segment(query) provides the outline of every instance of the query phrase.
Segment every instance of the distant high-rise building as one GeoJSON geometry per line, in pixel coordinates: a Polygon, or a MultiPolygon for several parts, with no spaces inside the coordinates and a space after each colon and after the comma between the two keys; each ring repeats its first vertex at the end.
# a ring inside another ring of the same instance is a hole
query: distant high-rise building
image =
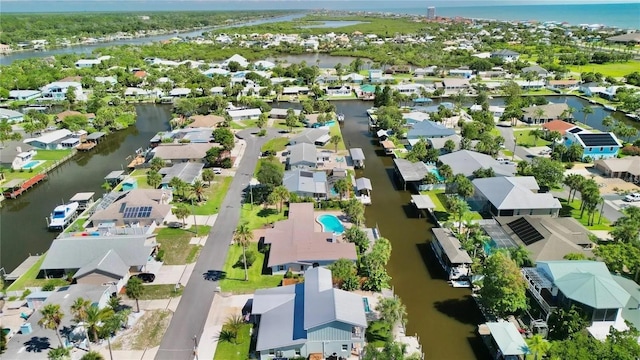
{"type": "Polygon", "coordinates": [[[428,7],[427,12],[427,19],[435,19],[436,17],[436,8],[434,7],[428,7]]]}

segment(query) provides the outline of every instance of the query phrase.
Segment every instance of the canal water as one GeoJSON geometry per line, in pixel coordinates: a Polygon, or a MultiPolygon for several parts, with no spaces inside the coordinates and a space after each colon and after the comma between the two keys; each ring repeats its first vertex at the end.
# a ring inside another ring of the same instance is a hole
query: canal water
{"type": "Polygon", "coordinates": [[[99,198],[105,192],[101,187],[107,174],[111,171],[125,169],[129,162],[126,158],[135,153],[136,149],[147,146],[150,138],[158,132],[169,129],[169,121],[171,117],[171,108],[167,105],[140,104],[136,106],[137,118],[136,126],[109,135],[95,148],[88,152],[79,152],[71,159],[49,173],[48,180],[38,185],[15,200],[3,200],[0,212],[0,267],[4,267],[6,272],[10,272],[30,254],[39,254],[47,250],[58,233],[48,232],[45,218],[49,216],[54,207],[68,201],[76,192],[96,192],[95,199],[99,198]]]}
{"type": "Polygon", "coordinates": [[[387,268],[392,280],[391,284],[406,306],[408,314],[407,335],[419,335],[426,359],[486,359],[488,355],[475,331],[478,324],[482,323],[483,319],[471,297],[469,289],[452,288],[446,282],[442,271],[429,246],[431,222],[424,218],[418,218],[415,210],[410,203],[410,192],[402,190],[393,180],[393,166],[391,157],[385,156],[382,149],[368,131],[366,109],[372,106],[372,102],[350,101],[336,101],[337,112],[345,114],[345,120],[342,131],[346,146],[362,148],[366,158],[366,169],[357,171],[357,176],[367,176],[372,182],[372,205],[366,207],[366,222],[369,227],[378,227],[382,236],[388,238],[392,244],[392,255],[387,268]]]}

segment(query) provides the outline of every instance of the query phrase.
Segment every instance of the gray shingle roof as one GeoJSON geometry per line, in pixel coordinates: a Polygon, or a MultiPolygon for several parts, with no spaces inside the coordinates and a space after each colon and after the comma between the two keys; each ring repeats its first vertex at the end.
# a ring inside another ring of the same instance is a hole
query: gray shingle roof
{"type": "Polygon", "coordinates": [[[450,136],[455,134],[454,130],[446,127],[441,124],[427,120],[423,120],[425,121],[418,122],[413,125],[412,129],[409,130],[407,136],[410,139],[415,139],[423,137],[426,138],[439,137],[450,136]]]}
{"type": "Polygon", "coordinates": [[[452,233],[449,229],[443,228],[432,228],[432,230],[434,237],[433,241],[437,241],[439,243],[452,264],[471,264],[472,260],[468,254],[462,247],[460,242],[452,233]]]}
{"type": "Polygon", "coordinates": [[[319,139],[324,136],[328,136],[330,130],[321,128],[316,128],[314,129],[308,129],[304,131],[299,135],[291,139],[290,143],[294,144],[301,143],[306,143],[313,144],[319,139]]]}
{"type": "Polygon", "coordinates": [[[306,163],[315,164],[317,163],[317,150],[315,146],[311,143],[302,142],[288,147],[289,153],[289,166],[295,166],[306,163]]]}
{"type": "Polygon", "coordinates": [[[0,163],[7,164],[11,164],[17,155],[22,152],[26,152],[30,150],[34,149],[34,147],[26,143],[18,141],[5,141],[3,145],[0,150],[0,163]]]}
{"type": "Polygon", "coordinates": [[[563,103],[549,103],[551,104],[533,106],[524,108],[522,110],[525,118],[536,118],[536,110],[540,109],[544,110],[541,119],[560,119],[562,115],[569,107],[567,104],[563,103]]]}
{"type": "Polygon", "coordinates": [[[152,150],[154,157],[158,157],[164,160],[182,160],[201,159],[205,157],[207,151],[216,145],[209,143],[185,143],[181,144],[161,144],[152,150]]]}
{"type": "Polygon", "coordinates": [[[422,181],[429,171],[426,165],[422,162],[411,163],[410,161],[403,159],[399,158],[395,158],[394,163],[400,174],[405,181],[422,181]]]}
{"type": "Polygon", "coordinates": [[[320,194],[327,194],[327,178],[325,172],[317,171],[310,171],[299,169],[288,171],[286,171],[283,178],[283,185],[291,192],[302,192],[320,194]]]}
{"type": "Polygon", "coordinates": [[[342,290],[333,288],[331,271],[321,267],[316,267],[305,271],[305,283],[269,289],[261,289],[256,291],[254,296],[252,312],[261,315],[260,326],[256,347],[257,351],[281,348],[306,343],[307,331],[316,327],[336,321],[355,326],[367,327],[367,323],[361,296],[342,290]]]}
{"type": "Polygon", "coordinates": [[[74,277],[77,279],[89,274],[94,271],[98,271],[105,274],[111,275],[115,278],[123,278],[127,275],[129,268],[118,254],[118,253],[113,250],[108,250],[103,256],[99,256],[86,264],[75,273],[74,277]]]}
{"type": "Polygon", "coordinates": [[[550,193],[533,193],[539,189],[536,179],[530,175],[523,177],[499,177],[474,179],[472,182],[477,190],[492,204],[499,210],[524,209],[560,209],[562,204],[550,193]]]}
{"type": "Polygon", "coordinates": [[[122,260],[127,266],[140,266],[145,265],[153,249],[153,245],[146,245],[147,240],[154,235],[119,235],[117,236],[97,236],[75,237],[59,238],[55,239],[50,247],[40,268],[41,270],[50,269],[79,269],[89,264],[97,258],[103,257],[108,251],[113,250],[122,260]]]}
{"type": "Polygon", "coordinates": [[[167,184],[175,177],[179,178],[179,179],[188,184],[192,184],[200,175],[205,165],[201,163],[189,162],[182,163],[178,163],[170,167],[160,169],[160,174],[164,175],[162,180],[162,184],[167,184]]]}
{"type": "Polygon", "coordinates": [[[499,163],[489,155],[479,153],[474,151],[464,150],[458,151],[439,156],[439,161],[450,166],[454,174],[462,174],[468,177],[472,176],[473,172],[481,168],[493,168],[496,176],[513,176],[517,169],[512,165],[506,165],[499,163]]]}

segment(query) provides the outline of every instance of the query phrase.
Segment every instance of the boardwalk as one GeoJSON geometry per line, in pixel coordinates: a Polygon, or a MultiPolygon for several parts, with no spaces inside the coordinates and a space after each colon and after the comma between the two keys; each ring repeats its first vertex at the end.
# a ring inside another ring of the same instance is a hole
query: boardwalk
{"type": "Polygon", "coordinates": [[[11,181],[1,186],[6,189],[3,193],[3,197],[10,199],[15,199],[24,192],[37,184],[47,178],[47,174],[39,174],[23,182],[21,180],[11,181]]]}

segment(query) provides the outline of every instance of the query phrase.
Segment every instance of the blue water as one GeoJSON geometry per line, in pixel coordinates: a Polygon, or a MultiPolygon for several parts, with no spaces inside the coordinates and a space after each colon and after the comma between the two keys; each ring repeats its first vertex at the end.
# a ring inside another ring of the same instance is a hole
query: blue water
{"type": "Polygon", "coordinates": [[[330,190],[330,194],[332,197],[336,197],[340,194],[336,191],[335,187],[331,187],[330,190]]]}
{"type": "Polygon", "coordinates": [[[324,231],[328,231],[332,232],[337,235],[341,235],[344,231],[344,227],[340,221],[336,216],[329,214],[319,215],[318,220],[322,225],[324,231]]]}
{"type": "Polygon", "coordinates": [[[371,311],[370,306],[368,300],[368,298],[364,297],[363,298],[363,302],[365,313],[370,313],[371,311]]]}
{"type": "Polygon", "coordinates": [[[320,8],[334,10],[383,12],[426,15],[428,5],[436,7],[436,16],[478,18],[505,20],[530,20],[567,22],[571,24],[604,24],[621,28],[640,29],[640,2],[622,1],[615,3],[565,4],[558,4],[558,1],[550,1],[544,4],[532,4],[533,1],[514,1],[445,1],[441,0],[429,1],[395,1],[391,2],[376,0],[327,1],[319,3],[312,1],[271,0],[259,1],[231,1],[227,0],[211,1],[195,1],[191,0],[179,1],[165,0],[147,1],[133,0],[98,1],[12,0],[2,0],[2,13],[30,12],[116,12],[139,11],[143,12],[164,11],[218,11],[241,10],[310,10],[320,8]]]}
{"type": "Polygon", "coordinates": [[[355,25],[363,23],[364,22],[358,21],[323,21],[325,22],[320,22],[317,24],[301,27],[304,28],[335,28],[349,26],[355,25]]]}
{"type": "Polygon", "coordinates": [[[440,174],[438,169],[436,168],[432,168],[431,167],[430,172],[435,175],[439,182],[444,182],[445,180],[445,178],[440,174]]]}
{"type": "Polygon", "coordinates": [[[37,160],[33,160],[22,166],[23,169],[29,169],[39,166],[41,162],[37,160]]]}

